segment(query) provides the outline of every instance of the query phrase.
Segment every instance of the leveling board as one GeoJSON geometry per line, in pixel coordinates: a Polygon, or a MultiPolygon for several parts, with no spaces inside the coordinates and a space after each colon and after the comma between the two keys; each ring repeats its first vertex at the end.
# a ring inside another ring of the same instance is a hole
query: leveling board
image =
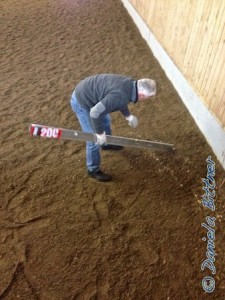
{"type": "MultiPolygon", "coordinates": [[[[30,134],[34,137],[38,136],[47,138],[60,139],[70,140],[87,141],[96,142],[97,140],[96,134],[92,133],[86,133],[81,131],[59,128],[53,127],[45,125],[31,124],[30,127],[30,134]]],[[[154,151],[170,151],[174,149],[174,145],[165,143],[149,141],[145,140],[135,139],[130,138],[122,137],[107,135],[107,144],[115,145],[119,145],[127,147],[144,148],[154,151]]]]}

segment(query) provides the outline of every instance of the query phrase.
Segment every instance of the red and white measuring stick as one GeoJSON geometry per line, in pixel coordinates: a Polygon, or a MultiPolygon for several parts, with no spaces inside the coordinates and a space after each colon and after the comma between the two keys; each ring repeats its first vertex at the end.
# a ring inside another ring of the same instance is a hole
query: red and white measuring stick
{"type": "Polygon", "coordinates": [[[30,132],[31,136],[39,136],[48,138],[52,138],[59,139],[61,137],[62,133],[62,129],[58,128],[44,126],[35,124],[31,124],[30,128],[30,132]]]}

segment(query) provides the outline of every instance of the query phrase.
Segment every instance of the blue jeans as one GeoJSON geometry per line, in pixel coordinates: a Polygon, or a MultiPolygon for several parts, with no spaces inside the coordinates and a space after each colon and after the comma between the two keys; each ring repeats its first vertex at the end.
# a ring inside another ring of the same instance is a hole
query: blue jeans
{"type": "MultiPolygon", "coordinates": [[[[90,116],[90,112],[87,110],[81,107],[77,100],[74,92],[73,92],[71,100],[71,105],[72,109],[75,113],[78,119],[83,132],[91,133],[95,133],[95,132],[91,123],[90,116]]],[[[88,142],[90,141],[86,142],[86,165],[88,170],[92,171],[96,171],[100,170],[101,157],[100,156],[100,146],[95,144],[94,142],[88,142]]],[[[104,129],[106,133],[106,135],[111,135],[111,119],[109,114],[106,114],[103,119],[104,129]]]]}

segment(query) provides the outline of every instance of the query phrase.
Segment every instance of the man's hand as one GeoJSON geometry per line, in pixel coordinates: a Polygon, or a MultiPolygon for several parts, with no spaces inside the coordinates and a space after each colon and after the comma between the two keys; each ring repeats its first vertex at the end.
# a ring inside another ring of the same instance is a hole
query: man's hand
{"type": "Polygon", "coordinates": [[[101,145],[103,145],[106,141],[106,135],[105,131],[101,134],[96,134],[97,139],[96,144],[101,145]]]}
{"type": "Polygon", "coordinates": [[[138,119],[133,115],[129,115],[131,116],[126,117],[126,119],[128,122],[129,126],[133,127],[131,128],[136,128],[138,124],[138,119]]]}

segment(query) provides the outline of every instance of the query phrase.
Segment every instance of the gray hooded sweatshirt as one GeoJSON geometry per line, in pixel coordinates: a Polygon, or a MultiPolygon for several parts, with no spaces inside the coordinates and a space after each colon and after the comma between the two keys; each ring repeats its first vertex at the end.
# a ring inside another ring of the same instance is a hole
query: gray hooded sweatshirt
{"type": "Polygon", "coordinates": [[[90,118],[94,129],[97,134],[103,133],[104,129],[102,119],[104,115],[115,111],[119,111],[126,117],[130,115],[129,110],[127,106],[130,102],[136,103],[138,98],[137,95],[137,81],[129,77],[113,74],[99,74],[97,75],[91,76],[84,79],[78,83],[74,91],[76,96],[77,100],[82,107],[90,112],[90,118]]]}

